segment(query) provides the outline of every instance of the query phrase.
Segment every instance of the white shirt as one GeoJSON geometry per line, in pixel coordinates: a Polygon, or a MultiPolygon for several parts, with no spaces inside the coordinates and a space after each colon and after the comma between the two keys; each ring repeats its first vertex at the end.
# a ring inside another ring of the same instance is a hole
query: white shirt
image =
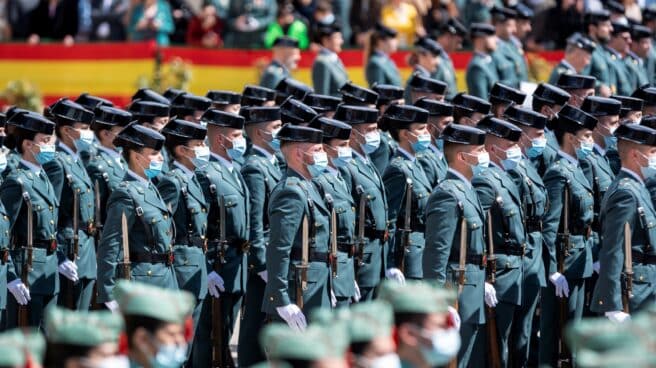
{"type": "Polygon", "coordinates": [[[465,177],[459,172],[450,168],[449,167],[448,172],[450,172],[459,178],[464,182],[465,182],[469,189],[472,189],[471,181],[465,177]]]}
{"type": "Polygon", "coordinates": [[[42,167],[38,165],[36,165],[30,162],[23,159],[21,159],[20,162],[24,165],[28,167],[33,173],[38,175],[38,174],[42,172],[42,167]]]}
{"type": "Polygon", "coordinates": [[[260,152],[274,165],[276,165],[278,161],[275,155],[271,154],[270,152],[263,148],[257,145],[253,145],[252,148],[260,152]]]}
{"type": "Polygon", "coordinates": [[[185,166],[181,163],[177,161],[174,161],[173,165],[182,170],[185,175],[189,178],[191,178],[194,176],[194,172],[190,170],[185,166]]]}
{"type": "Polygon", "coordinates": [[[578,167],[579,166],[579,162],[578,159],[568,154],[561,150],[558,150],[558,153],[561,155],[571,163],[574,165],[578,167]]]}
{"type": "Polygon", "coordinates": [[[145,186],[147,186],[151,183],[148,180],[140,176],[136,173],[133,171],[129,169],[127,169],[127,173],[134,178],[141,184],[145,186]]]}
{"type": "Polygon", "coordinates": [[[633,171],[624,167],[622,167],[621,170],[629,174],[642,184],[644,185],[644,181],[641,176],[636,173],[633,171]]]}
{"type": "Polygon", "coordinates": [[[398,151],[405,155],[411,162],[414,162],[416,158],[415,155],[410,153],[399,146],[397,149],[398,149],[398,151]]]}

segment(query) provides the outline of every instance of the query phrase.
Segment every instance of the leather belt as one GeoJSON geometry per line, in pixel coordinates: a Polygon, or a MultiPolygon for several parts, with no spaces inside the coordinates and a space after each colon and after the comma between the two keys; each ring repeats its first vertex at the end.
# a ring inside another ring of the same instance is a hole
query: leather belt
{"type": "Polygon", "coordinates": [[[543,228],[542,220],[537,218],[527,218],[525,221],[526,230],[528,233],[535,232],[542,232],[543,228]]]}
{"type": "Polygon", "coordinates": [[[379,240],[382,242],[386,242],[389,238],[389,233],[387,229],[383,230],[377,230],[369,227],[365,227],[364,236],[370,239],[371,240],[379,240]]]}
{"type": "Polygon", "coordinates": [[[337,245],[337,250],[340,252],[347,253],[348,257],[352,257],[355,253],[355,244],[353,243],[342,243],[338,242],[337,245]]]}
{"type": "Polygon", "coordinates": [[[202,249],[206,249],[206,247],[207,247],[205,238],[199,237],[190,237],[187,243],[182,243],[179,245],[190,247],[197,247],[202,249]]]}
{"type": "Polygon", "coordinates": [[[136,253],[130,252],[130,262],[149,263],[155,264],[159,263],[163,263],[169,266],[173,264],[174,260],[174,256],[172,252],[164,253],[136,253]]]}
{"type": "Polygon", "coordinates": [[[648,254],[633,252],[632,250],[632,262],[648,265],[652,264],[656,264],[656,255],[652,255],[648,254]]]}
{"type": "MultiPolygon", "coordinates": [[[[50,254],[54,253],[57,249],[57,244],[56,240],[52,239],[53,240],[34,240],[33,243],[33,248],[41,249],[45,249],[46,250],[48,254],[50,254]]],[[[17,247],[20,248],[26,249],[27,247],[27,241],[21,240],[23,241],[19,240],[15,243],[17,244],[21,244],[17,247]]]]}
{"type": "Polygon", "coordinates": [[[5,250],[0,250],[0,260],[3,265],[7,263],[9,259],[9,250],[7,249],[3,249],[5,250]]]}
{"type": "MultiPolygon", "coordinates": [[[[248,253],[250,249],[250,242],[246,240],[240,239],[234,239],[230,240],[226,240],[228,247],[234,248],[243,253],[248,253]]],[[[210,240],[208,243],[208,248],[215,248],[220,246],[221,244],[220,240],[210,240]]]]}
{"type": "Polygon", "coordinates": [[[519,247],[515,246],[508,246],[504,244],[505,245],[501,245],[495,246],[495,250],[494,248],[495,253],[500,254],[514,256],[524,256],[526,247],[524,245],[519,247]]]}
{"type": "MultiPolygon", "coordinates": [[[[326,252],[320,252],[309,249],[309,257],[308,262],[316,262],[329,263],[330,253],[326,252]]],[[[301,262],[302,254],[302,249],[299,247],[292,248],[290,256],[293,261],[301,262]]]]}
{"type": "MultiPolygon", "coordinates": [[[[472,264],[481,267],[485,267],[487,263],[487,256],[484,254],[467,254],[465,262],[467,263],[465,264],[472,264]]],[[[454,258],[450,257],[449,262],[455,263],[459,263],[459,259],[458,257],[454,258]]]]}
{"type": "Polygon", "coordinates": [[[591,237],[592,230],[592,226],[588,225],[581,228],[576,229],[571,229],[571,235],[574,236],[583,236],[587,238],[591,237]]]}

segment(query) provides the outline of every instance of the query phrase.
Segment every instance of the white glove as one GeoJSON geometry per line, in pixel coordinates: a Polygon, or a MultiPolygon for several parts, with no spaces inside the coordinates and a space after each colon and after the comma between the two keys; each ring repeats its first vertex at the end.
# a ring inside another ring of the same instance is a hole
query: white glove
{"type": "Polygon", "coordinates": [[[458,313],[454,307],[450,306],[448,306],[448,310],[450,317],[452,320],[454,324],[454,328],[456,328],[459,332],[461,324],[461,319],[458,313]]]}
{"type": "Polygon", "coordinates": [[[496,295],[496,291],[493,285],[489,283],[485,282],[485,294],[484,296],[485,302],[487,306],[492,308],[496,306],[498,302],[497,296],[496,295]]]}
{"type": "Polygon", "coordinates": [[[20,279],[16,279],[7,285],[8,290],[12,293],[16,300],[18,304],[23,305],[27,305],[31,298],[29,289],[25,285],[20,279]]]}
{"type": "Polygon", "coordinates": [[[114,300],[110,300],[112,301],[105,302],[104,304],[112,313],[116,313],[118,311],[119,307],[118,303],[114,300]]]}
{"type": "Polygon", "coordinates": [[[59,263],[58,270],[60,274],[61,274],[68,279],[76,283],[79,279],[77,271],[78,269],[77,265],[73,262],[69,260],[67,260],[60,264],[59,263]]]}
{"type": "Polygon", "coordinates": [[[211,296],[218,299],[220,296],[220,292],[225,292],[224,281],[214,270],[208,276],[208,291],[211,296]]]}
{"type": "Polygon", "coordinates": [[[337,300],[336,295],[335,295],[333,290],[330,290],[330,297],[331,305],[334,309],[337,305],[337,300]]]}
{"type": "Polygon", "coordinates": [[[266,283],[268,282],[268,273],[265,269],[264,271],[258,272],[259,277],[266,283]]]}
{"type": "Polygon", "coordinates": [[[385,275],[387,279],[390,279],[398,282],[399,284],[404,285],[405,283],[405,278],[402,272],[397,268],[390,268],[385,271],[385,275]]]}
{"type": "Polygon", "coordinates": [[[304,315],[298,306],[294,304],[289,304],[282,307],[276,307],[276,311],[280,316],[289,326],[291,328],[296,331],[303,331],[307,327],[307,323],[304,315]]]}
{"type": "Polygon", "coordinates": [[[361,292],[357,283],[357,281],[354,281],[354,286],[355,292],[353,298],[352,298],[354,303],[356,303],[360,301],[361,297],[361,292]]]}
{"type": "Polygon", "coordinates": [[[569,296],[569,288],[568,283],[564,275],[556,272],[549,276],[550,281],[555,287],[555,292],[556,296],[563,298],[569,296]]]}
{"type": "Polygon", "coordinates": [[[612,322],[617,323],[622,323],[631,319],[631,318],[630,314],[628,314],[622,311],[608,311],[610,312],[605,312],[605,316],[612,322]]]}
{"type": "Polygon", "coordinates": [[[599,274],[600,268],[600,262],[598,261],[596,262],[594,262],[592,266],[593,266],[593,270],[598,274],[599,274]]]}

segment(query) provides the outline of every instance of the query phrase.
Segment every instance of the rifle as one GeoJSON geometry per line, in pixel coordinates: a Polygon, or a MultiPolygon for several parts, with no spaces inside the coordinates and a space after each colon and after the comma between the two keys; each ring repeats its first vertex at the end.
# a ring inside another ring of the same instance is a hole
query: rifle
{"type": "Polygon", "coordinates": [[[334,208],[334,204],[332,196],[326,192],[325,197],[326,201],[329,206],[331,214],[330,221],[330,261],[332,273],[332,277],[335,278],[337,277],[338,266],[337,259],[337,218],[336,213],[334,208]]]}
{"type": "MultiPolygon", "coordinates": [[[[224,334],[222,305],[221,300],[211,298],[212,308],[212,367],[224,367],[226,360],[226,356],[224,348],[224,334]]],[[[220,271],[221,265],[226,263],[225,254],[225,245],[227,241],[226,232],[226,219],[225,200],[224,196],[219,196],[219,233],[220,238],[216,250],[218,254],[213,266],[213,270],[218,274],[220,271]]]]}
{"type": "MultiPolygon", "coordinates": [[[[78,235],[79,227],[79,192],[74,188],[72,188],[73,194],[73,244],[69,251],[68,257],[71,262],[75,263],[79,256],[79,233],[78,235]]],[[[75,291],[75,282],[67,279],[66,301],[66,305],[69,309],[74,310],[76,309],[75,291]]]]}
{"type": "MultiPolygon", "coordinates": [[[[95,241],[96,257],[98,253],[97,251],[101,238],[102,225],[101,212],[101,203],[100,196],[99,183],[96,179],[94,182],[94,206],[95,204],[94,213],[94,239],[95,241]]],[[[97,303],[97,283],[94,283],[91,304],[91,309],[94,310],[100,309],[97,303]]]]}
{"type": "MultiPolygon", "coordinates": [[[[572,367],[572,362],[571,357],[565,343],[565,328],[568,317],[568,300],[565,296],[558,299],[559,307],[558,325],[559,331],[557,345],[558,355],[557,366],[563,368],[572,367]]],[[[558,253],[557,265],[558,271],[563,276],[565,272],[565,259],[569,254],[570,245],[569,218],[569,187],[566,185],[564,189],[563,211],[562,222],[562,231],[559,235],[561,247],[558,253]]]]}
{"type": "Polygon", "coordinates": [[[623,281],[622,294],[623,311],[626,313],[630,313],[630,305],[629,300],[633,297],[632,290],[633,275],[632,258],[631,229],[627,221],[624,226],[624,248],[625,252],[623,281]]]}
{"type": "MultiPolygon", "coordinates": [[[[496,320],[495,309],[486,305],[485,307],[487,320],[486,326],[488,337],[488,347],[490,359],[490,368],[501,368],[501,361],[499,348],[499,344],[496,320]]],[[[496,257],[494,253],[494,249],[492,223],[492,211],[488,209],[487,216],[488,258],[488,282],[494,285],[496,280],[495,271],[496,273],[496,257]]]]}
{"type": "MultiPolygon", "coordinates": [[[[25,260],[21,272],[21,280],[27,289],[30,287],[29,280],[29,274],[33,267],[33,209],[30,194],[25,190],[22,195],[26,204],[27,212],[27,242],[25,260]]],[[[30,323],[29,313],[29,309],[28,305],[22,305],[18,304],[18,318],[17,323],[19,327],[28,327],[30,323]]]]}
{"type": "MultiPolygon", "coordinates": [[[[467,222],[463,212],[461,220],[460,229],[460,248],[459,257],[458,278],[458,290],[457,295],[455,301],[455,306],[456,311],[459,311],[459,298],[463,290],[465,281],[465,276],[467,252],[467,243],[468,237],[467,222]]],[[[448,365],[448,368],[456,368],[458,364],[457,356],[451,360],[448,365]]],[[[459,203],[459,208],[463,209],[462,203],[459,203]]]]}
{"type": "Polygon", "coordinates": [[[302,221],[302,250],[301,265],[297,264],[295,267],[296,273],[296,305],[302,310],[304,306],[303,291],[307,289],[307,273],[309,266],[309,225],[307,215],[304,215],[302,221]]]}
{"type": "Polygon", "coordinates": [[[399,258],[399,268],[401,272],[405,274],[405,257],[407,252],[409,252],[410,239],[410,235],[412,231],[411,226],[411,221],[412,197],[412,193],[413,183],[411,178],[406,178],[406,183],[404,215],[404,227],[402,231],[403,233],[399,258]]]}
{"type": "Polygon", "coordinates": [[[356,242],[357,246],[356,269],[364,265],[364,258],[365,238],[364,240],[365,228],[366,196],[365,196],[363,187],[360,185],[356,185],[356,191],[360,197],[359,201],[358,212],[358,227],[357,238],[356,242]]]}
{"type": "Polygon", "coordinates": [[[123,255],[123,261],[121,264],[122,273],[125,280],[131,280],[131,264],[129,252],[129,231],[127,221],[127,217],[123,211],[121,218],[122,239],[123,255]]]}

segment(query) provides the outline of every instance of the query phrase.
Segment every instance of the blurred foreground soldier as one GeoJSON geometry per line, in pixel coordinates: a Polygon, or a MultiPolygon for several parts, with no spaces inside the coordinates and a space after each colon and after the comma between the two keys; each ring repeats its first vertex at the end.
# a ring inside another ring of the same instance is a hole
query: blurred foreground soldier
{"type": "Polygon", "coordinates": [[[495,29],[497,46],[492,54],[492,58],[499,78],[499,82],[513,88],[519,88],[520,81],[528,80],[528,69],[523,56],[523,51],[520,52],[517,46],[512,41],[512,37],[516,32],[516,22],[517,14],[515,10],[506,7],[494,6],[490,11],[492,18],[492,23],[495,29]]]}
{"type": "Polygon", "coordinates": [[[587,35],[597,46],[592,53],[590,63],[584,74],[591,76],[595,78],[595,89],[598,94],[605,97],[617,93],[616,80],[610,65],[611,61],[604,49],[604,45],[608,43],[611,37],[612,27],[610,20],[610,15],[607,10],[587,11],[584,17],[585,28],[587,35]]]}
{"type": "MultiPolygon", "coordinates": [[[[454,303],[455,297],[454,293],[443,289],[438,289],[429,283],[414,281],[409,281],[407,285],[399,285],[395,283],[387,282],[381,287],[380,298],[392,306],[394,313],[394,325],[397,342],[397,353],[401,361],[401,367],[428,367],[445,366],[456,357],[461,346],[461,338],[459,332],[459,321],[457,316],[450,313],[450,304],[454,303]]],[[[458,359],[459,366],[465,367],[469,364],[458,359]]],[[[483,359],[483,350],[479,359],[483,359]]],[[[395,366],[389,363],[388,367],[395,366]]]]}
{"type": "MultiPolygon", "coordinates": [[[[205,253],[207,249],[206,233],[207,227],[209,202],[205,197],[199,182],[194,172],[195,169],[203,169],[209,164],[210,156],[210,151],[203,141],[206,136],[206,129],[198,124],[183,120],[176,119],[169,122],[162,132],[166,138],[165,145],[171,153],[173,161],[169,174],[161,177],[157,184],[157,188],[164,202],[171,212],[176,231],[173,246],[174,261],[173,266],[179,288],[190,292],[195,298],[195,305],[192,316],[194,324],[193,328],[194,336],[197,329],[203,302],[207,295],[207,270],[205,253]]],[[[209,345],[207,341],[194,340],[193,344],[209,345]]]]}
{"type": "Polygon", "coordinates": [[[570,94],[570,98],[568,104],[575,107],[580,108],[585,98],[589,96],[594,96],[595,92],[594,88],[595,84],[595,80],[593,77],[577,74],[563,74],[558,78],[557,87],[558,87],[570,94]]]}
{"type": "Polygon", "coordinates": [[[192,122],[199,123],[201,117],[206,110],[210,108],[213,101],[206,97],[198,96],[185,92],[171,100],[171,113],[170,111],[171,118],[178,117],[176,118],[192,122]],[[183,107],[179,110],[185,113],[179,113],[175,114],[176,105],[178,108],[183,107]]]}
{"type": "Polygon", "coordinates": [[[95,193],[94,186],[79,156],[80,151],[92,145],[94,135],[89,126],[94,118],[94,114],[68,99],[63,99],[46,109],[56,124],[57,145],[55,159],[42,166],[52,185],[55,195],[59,200],[59,218],[57,222],[58,241],[60,257],[59,271],[60,275],[61,293],[58,304],[74,310],[88,310],[92,298],[97,272],[95,234],[95,193]]]}
{"type": "Polygon", "coordinates": [[[491,104],[487,101],[481,98],[463,93],[459,93],[452,99],[453,109],[453,114],[454,122],[457,124],[465,125],[473,127],[485,116],[490,113],[491,108],[491,104]]]}
{"type": "Polygon", "coordinates": [[[328,164],[328,158],[322,147],[322,131],[315,129],[287,124],[276,134],[281,143],[281,150],[287,163],[287,170],[273,191],[268,211],[270,223],[277,225],[271,227],[266,255],[267,280],[263,309],[271,320],[284,320],[293,330],[304,330],[307,324],[305,316],[313,309],[330,306],[330,270],[328,257],[329,249],[329,221],[330,213],[323,199],[310,180],[322,175],[328,164]]]}
{"type": "Polygon", "coordinates": [[[495,35],[495,28],[489,24],[475,23],[470,26],[470,35],[472,39],[474,54],[467,67],[466,74],[467,89],[469,94],[484,99],[488,99],[488,93],[491,89],[494,83],[500,80],[492,53],[497,49],[497,39],[495,35]]]}
{"type": "MultiPolygon", "coordinates": [[[[628,120],[634,123],[639,123],[642,117],[643,102],[641,99],[632,97],[614,95],[610,98],[612,98],[621,102],[620,116],[620,120],[624,121],[628,120]]],[[[613,168],[616,173],[620,170],[613,167],[613,168]]]]}
{"type": "MultiPolygon", "coordinates": [[[[7,282],[9,277],[16,277],[14,263],[10,255],[10,250],[13,246],[10,236],[11,226],[9,215],[4,205],[0,200],[0,258],[2,261],[0,264],[0,287],[3,291],[7,289],[7,282]]],[[[8,297],[12,297],[5,291],[0,294],[0,331],[5,330],[7,321],[7,307],[8,297]]]]}
{"type": "Polygon", "coordinates": [[[602,313],[614,322],[621,322],[628,318],[630,314],[646,309],[656,298],[656,293],[650,285],[656,277],[656,255],[651,245],[655,234],[648,224],[656,221],[656,215],[650,195],[654,187],[654,169],[656,165],[650,163],[656,161],[656,131],[645,126],[630,124],[620,126],[614,134],[619,139],[618,148],[622,166],[621,171],[607,192],[601,207],[602,222],[601,245],[599,255],[599,279],[595,288],[591,308],[595,312],[602,313]],[[626,253],[630,248],[633,274],[632,280],[627,279],[626,266],[628,257],[626,253]],[[627,222],[629,227],[630,234],[625,234],[627,222]],[[626,236],[630,236],[630,244],[625,243],[626,236]],[[631,293],[632,297],[626,299],[627,293],[631,293]]]}
{"type": "Polygon", "coordinates": [[[411,76],[407,83],[405,95],[406,97],[405,104],[414,104],[419,99],[423,97],[442,101],[447,92],[447,84],[441,81],[416,73],[411,76]]]}
{"type": "Polygon", "coordinates": [[[378,94],[372,90],[355,84],[349,81],[342,86],[339,90],[342,96],[342,102],[348,105],[353,105],[369,107],[375,107],[377,103],[378,98],[378,94]]]}
{"type": "Polygon", "coordinates": [[[544,244],[542,236],[543,218],[548,206],[546,189],[540,175],[529,159],[540,156],[546,147],[546,139],[544,135],[544,127],[547,121],[547,117],[524,107],[512,106],[504,112],[504,119],[514,124],[523,131],[518,143],[522,153],[522,157],[514,167],[507,171],[517,187],[523,214],[523,218],[526,234],[526,245],[522,259],[523,277],[521,296],[522,302],[515,314],[511,334],[513,340],[508,348],[512,359],[511,366],[527,366],[529,358],[529,351],[535,313],[539,300],[541,288],[546,287],[546,281],[544,265],[542,256],[544,244]]]}
{"type": "MultiPolygon", "coordinates": [[[[233,365],[228,346],[246,288],[248,268],[247,259],[249,248],[249,189],[240,173],[241,166],[235,161],[241,159],[246,149],[246,142],[243,136],[244,117],[238,115],[209,109],[201,119],[207,122],[207,134],[210,151],[209,164],[196,168],[196,174],[209,208],[207,223],[207,251],[208,287],[211,298],[205,298],[202,309],[197,337],[199,342],[211,341],[210,335],[216,339],[218,334],[222,334],[223,366],[233,365]],[[210,331],[214,324],[211,320],[220,318],[222,331],[210,331]],[[217,316],[217,308],[213,307],[214,303],[220,303],[221,316],[217,316]]],[[[211,344],[198,344],[193,351],[195,366],[211,366],[211,344]]]]}
{"type": "Polygon", "coordinates": [[[557,114],[566,103],[570,99],[571,95],[562,89],[547,83],[540,83],[537,87],[532,96],[532,110],[546,116],[548,120],[544,128],[545,137],[547,141],[547,145],[542,155],[537,155],[534,157],[528,156],[536,167],[541,176],[555,159],[559,146],[552,128],[548,125],[556,118],[557,114]]]}
{"type": "MultiPolygon", "coordinates": [[[[406,103],[411,103],[412,101],[410,82],[417,74],[427,80],[432,80],[431,75],[437,71],[439,67],[439,57],[443,50],[439,43],[428,37],[421,37],[414,43],[415,50],[412,54],[409,62],[413,67],[413,71],[410,78],[406,81],[405,92],[405,97],[406,103]]],[[[437,81],[438,83],[443,85],[444,92],[440,94],[445,95],[447,85],[445,83],[437,81]]]]}
{"type": "Polygon", "coordinates": [[[350,346],[347,356],[352,367],[362,368],[385,367],[399,367],[401,363],[395,349],[396,345],[393,337],[394,316],[391,305],[383,301],[374,301],[365,303],[360,303],[343,312],[338,312],[340,322],[344,321],[347,325],[349,334],[350,346]]]}
{"type": "Polygon", "coordinates": [[[508,106],[515,105],[521,106],[526,98],[526,94],[516,89],[497,82],[493,86],[489,94],[489,100],[491,104],[491,114],[497,118],[501,118],[504,112],[508,106]]]}
{"type": "Polygon", "coordinates": [[[380,143],[380,133],[378,129],[378,110],[371,108],[344,105],[340,105],[334,117],[350,125],[352,129],[349,142],[353,155],[353,160],[340,170],[357,206],[356,219],[356,226],[358,234],[364,232],[363,239],[357,239],[356,279],[361,293],[361,300],[372,300],[380,281],[386,277],[394,278],[400,282],[404,280],[403,275],[398,269],[394,269],[388,257],[391,251],[388,242],[388,212],[386,190],[382,179],[372,161],[368,158],[368,154],[375,151],[380,143]]]}
{"type": "Polygon", "coordinates": [[[556,85],[561,74],[581,74],[589,65],[593,54],[597,46],[593,41],[584,36],[579,33],[575,33],[567,39],[567,44],[564,57],[553,69],[549,78],[548,83],[556,85]]]}
{"type": "Polygon", "coordinates": [[[16,168],[9,173],[0,187],[0,198],[5,207],[11,224],[10,237],[13,241],[13,246],[9,256],[13,261],[15,271],[8,267],[7,272],[7,289],[14,297],[8,297],[7,306],[7,328],[30,326],[42,327],[43,313],[46,308],[56,305],[60,286],[60,279],[58,275],[59,253],[56,236],[59,205],[53,186],[41,166],[54,159],[56,153],[54,131],[56,125],[39,114],[23,111],[12,115],[7,124],[12,131],[13,144],[20,155],[20,160],[16,168]],[[27,219],[30,214],[28,206],[32,208],[33,223],[30,230],[27,219]],[[31,231],[32,245],[28,244],[28,235],[31,231]]]}
{"type": "Polygon", "coordinates": [[[642,115],[652,115],[656,114],[656,87],[641,86],[632,93],[631,97],[638,98],[643,100],[643,104],[642,115]]]}
{"type": "Polygon", "coordinates": [[[267,278],[266,263],[266,253],[271,226],[268,214],[268,205],[271,200],[271,193],[282,176],[282,172],[279,168],[276,154],[280,149],[280,140],[276,137],[281,128],[280,111],[279,107],[249,107],[241,110],[240,114],[245,120],[244,130],[253,143],[245,155],[245,162],[241,170],[244,181],[250,192],[249,202],[250,210],[250,250],[248,256],[248,277],[239,335],[238,352],[239,366],[250,366],[266,359],[258,340],[261,329],[266,324],[266,313],[262,313],[262,305],[267,278]]]}
{"type": "Polygon", "coordinates": [[[48,309],[45,321],[45,333],[47,337],[46,353],[44,367],[48,368],[65,367],[110,367],[125,368],[129,366],[127,357],[119,356],[119,336],[123,330],[124,322],[120,315],[106,311],[91,312],[85,313],[56,308],[48,309]]]}
{"type": "Polygon", "coordinates": [[[444,23],[443,23],[437,31],[438,33],[436,39],[443,49],[443,51],[440,55],[439,69],[430,76],[433,78],[444,82],[448,85],[446,98],[450,100],[454,97],[458,90],[458,86],[456,82],[456,74],[454,66],[449,54],[453,53],[462,49],[463,40],[467,35],[467,28],[456,18],[450,18],[444,23]]]}
{"type": "Polygon", "coordinates": [[[136,282],[121,281],[117,284],[114,295],[124,320],[127,339],[130,367],[169,367],[174,368],[182,366],[186,358],[187,344],[189,336],[188,326],[194,303],[194,297],[185,291],[169,290],[136,282]]]}
{"type": "Polygon", "coordinates": [[[260,79],[260,85],[267,88],[275,88],[281,80],[290,77],[290,73],[296,69],[301,58],[299,43],[296,39],[286,36],[280,36],[273,41],[272,54],[272,59],[270,63],[265,69],[260,79]]]}
{"type": "Polygon", "coordinates": [[[540,364],[555,365],[556,360],[562,358],[557,352],[559,333],[567,321],[581,319],[584,307],[585,280],[593,274],[592,259],[592,231],[591,227],[594,217],[594,208],[593,187],[588,181],[578,161],[585,158],[593,151],[594,143],[593,134],[597,121],[594,117],[570,105],[565,105],[554,123],[555,134],[560,146],[557,159],[546,171],[543,178],[548,193],[549,209],[544,219],[543,236],[548,252],[544,257],[549,282],[543,291],[541,303],[540,354],[540,364]],[[558,327],[554,328],[554,321],[558,327]]]}
{"type": "Polygon", "coordinates": [[[340,26],[335,22],[331,24],[320,24],[316,31],[316,42],[320,44],[321,48],[312,66],[312,80],[314,89],[317,93],[339,97],[338,90],[349,80],[346,68],[345,67],[338,55],[342,49],[343,40],[340,26]]]}
{"type": "MultiPolygon", "coordinates": [[[[458,355],[458,367],[483,366],[485,357],[484,302],[486,294],[485,275],[485,249],[484,232],[485,214],[479,201],[478,196],[471,183],[473,176],[488,168],[489,155],[485,150],[485,132],[476,128],[451,123],[444,130],[441,136],[444,142],[444,151],[449,167],[446,177],[433,191],[428,200],[426,212],[426,228],[436,230],[426,232],[426,245],[423,255],[423,279],[458,290],[456,309],[462,321],[460,332],[463,344],[458,355]]],[[[417,304],[429,309],[440,305],[434,302],[417,304]]]]}
{"type": "MultiPolygon", "coordinates": [[[[238,93],[230,91],[211,90],[207,92],[206,97],[212,100],[212,104],[211,108],[222,111],[233,113],[238,113],[241,106],[240,104],[242,96],[238,93]]],[[[200,124],[203,124],[202,120],[200,124]]]]}
{"type": "Polygon", "coordinates": [[[441,181],[445,178],[448,167],[446,160],[443,153],[443,142],[440,137],[442,132],[448,124],[453,123],[453,106],[445,102],[422,98],[415,103],[415,106],[426,110],[429,114],[427,121],[427,127],[431,137],[431,142],[428,149],[415,154],[422,167],[427,178],[430,183],[430,187],[433,188],[441,181]]]}
{"type": "Polygon", "coordinates": [[[40,368],[44,358],[46,347],[46,342],[42,333],[36,328],[28,329],[15,329],[4,332],[0,334],[0,366],[8,368],[40,368]]]}
{"type": "Polygon", "coordinates": [[[365,69],[365,76],[369,86],[372,87],[377,84],[387,84],[400,87],[402,82],[399,71],[395,63],[391,58],[390,55],[396,52],[398,47],[397,33],[396,31],[377,22],[369,37],[367,61],[365,69]]]}
{"type": "MultiPolygon", "coordinates": [[[[138,121],[139,124],[156,132],[159,133],[169,121],[170,105],[161,103],[137,100],[131,103],[127,110],[132,113],[134,119],[138,121]]],[[[167,173],[169,169],[170,158],[168,153],[165,148],[160,151],[163,158],[162,172],[167,173]]]]}
{"type": "Polygon", "coordinates": [[[275,100],[277,105],[281,105],[287,98],[291,96],[296,99],[300,101],[304,99],[306,95],[313,92],[311,87],[297,80],[288,77],[279,81],[275,87],[276,95],[275,100]]]}
{"type": "MultiPolygon", "coordinates": [[[[247,106],[273,106],[276,104],[275,99],[276,95],[276,91],[272,89],[258,86],[247,85],[242,92],[242,96],[240,102],[242,107],[247,106]]],[[[237,114],[239,112],[235,110],[233,113],[237,114]]],[[[233,112],[231,111],[226,111],[227,112],[233,112]]]]}
{"type": "Polygon", "coordinates": [[[112,193],[107,204],[107,213],[102,237],[98,249],[98,292],[97,301],[104,304],[111,310],[116,310],[117,306],[112,293],[118,278],[151,284],[162,288],[177,289],[178,285],[174,274],[172,245],[175,234],[170,211],[151,180],[161,173],[163,161],[160,151],[164,145],[165,137],[151,129],[132,123],[122,130],[115,139],[114,144],[123,149],[122,154],[127,164],[128,170],[123,180],[112,193]]]}
{"type": "Polygon", "coordinates": [[[605,51],[610,59],[610,71],[615,75],[616,90],[612,92],[622,95],[629,95],[638,85],[632,84],[633,76],[633,60],[626,60],[631,57],[626,53],[630,51],[631,38],[630,29],[628,25],[612,22],[613,29],[611,33],[611,37],[608,43],[604,45],[605,51]]]}
{"type": "Polygon", "coordinates": [[[338,105],[343,101],[341,99],[336,97],[312,93],[308,93],[304,98],[302,102],[309,106],[323,117],[332,118],[337,109],[338,105]]]}

